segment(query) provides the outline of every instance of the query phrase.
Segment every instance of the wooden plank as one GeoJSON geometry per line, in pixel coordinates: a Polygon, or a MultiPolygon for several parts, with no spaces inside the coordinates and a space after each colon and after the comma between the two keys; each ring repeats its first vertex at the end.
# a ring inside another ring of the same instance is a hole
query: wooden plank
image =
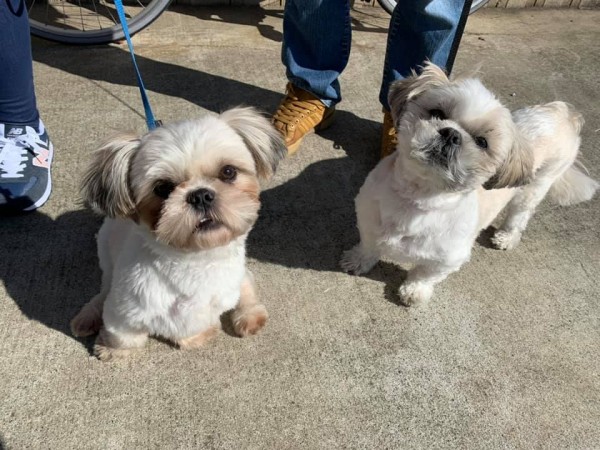
{"type": "Polygon", "coordinates": [[[579,8],[591,8],[600,7],[600,0],[581,0],[579,6],[579,8]]]}
{"type": "Polygon", "coordinates": [[[556,8],[569,7],[570,3],[570,0],[545,0],[544,7],[556,8]]]}
{"type": "Polygon", "coordinates": [[[508,2],[506,6],[508,8],[522,8],[527,6],[527,1],[529,0],[508,0],[508,2]]]}

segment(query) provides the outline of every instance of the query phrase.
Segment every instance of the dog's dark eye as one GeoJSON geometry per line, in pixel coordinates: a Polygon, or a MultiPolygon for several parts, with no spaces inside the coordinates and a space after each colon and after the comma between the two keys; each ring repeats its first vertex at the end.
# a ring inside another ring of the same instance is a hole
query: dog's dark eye
{"type": "Polygon", "coordinates": [[[153,191],[155,195],[166,200],[175,188],[175,183],[165,180],[159,180],[155,185],[153,191]]]}
{"type": "Polygon", "coordinates": [[[436,118],[440,120],[445,120],[446,118],[446,116],[442,110],[438,109],[433,109],[429,111],[429,113],[432,118],[436,118]]]}
{"type": "Polygon", "coordinates": [[[225,165],[221,170],[219,175],[219,179],[226,182],[233,182],[235,179],[237,175],[237,169],[234,167],[230,165],[225,165]]]}
{"type": "Polygon", "coordinates": [[[487,149],[488,148],[488,144],[487,140],[483,137],[475,137],[475,141],[476,145],[483,149],[487,149]]]}

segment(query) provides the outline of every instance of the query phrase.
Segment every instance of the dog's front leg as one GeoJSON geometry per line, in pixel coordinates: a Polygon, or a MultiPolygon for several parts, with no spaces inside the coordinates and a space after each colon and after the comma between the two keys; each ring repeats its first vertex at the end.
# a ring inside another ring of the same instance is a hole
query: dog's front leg
{"type": "Polygon", "coordinates": [[[420,306],[426,304],[430,299],[433,293],[434,285],[444,280],[450,274],[460,268],[460,264],[456,265],[448,265],[437,263],[433,263],[429,265],[417,265],[408,272],[406,280],[399,288],[398,294],[402,303],[406,306],[420,306]]]}
{"type": "Polygon", "coordinates": [[[219,332],[219,327],[213,326],[193,336],[181,339],[176,342],[181,350],[190,350],[199,348],[205,345],[209,341],[216,336],[219,332]]]}
{"type": "Polygon", "coordinates": [[[265,306],[259,303],[255,293],[255,289],[251,274],[247,273],[242,283],[239,302],[231,316],[234,330],[240,337],[244,337],[256,334],[265,324],[268,318],[268,314],[265,306]]]}
{"type": "Polygon", "coordinates": [[[122,315],[115,311],[114,305],[110,297],[104,302],[103,320],[104,324],[96,339],[93,351],[95,356],[104,361],[120,358],[127,356],[134,350],[144,346],[148,338],[148,331],[140,328],[131,326],[128,322],[124,321],[122,315]]]}

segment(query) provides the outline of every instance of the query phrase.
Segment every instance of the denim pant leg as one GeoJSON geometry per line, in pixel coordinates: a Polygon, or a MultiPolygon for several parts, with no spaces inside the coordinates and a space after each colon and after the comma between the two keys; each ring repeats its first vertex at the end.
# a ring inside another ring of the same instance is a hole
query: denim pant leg
{"type": "Polygon", "coordinates": [[[31,125],[37,127],[39,117],[36,105],[33,78],[32,60],[29,24],[26,5],[24,0],[0,0],[0,116],[0,122],[14,124],[31,125]]]}
{"type": "Polygon", "coordinates": [[[403,78],[411,74],[412,69],[417,70],[427,59],[450,72],[452,68],[466,21],[472,0],[411,0],[399,2],[393,13],[389,30],[383,77],[380,93],[380,101],[384,108],[390,110],[387,98],[390,84],[395,80],[403,78]]]}
{"type": "Polygon", "coordinates": [[[283,32],[282,61],[286,68],[286,74],[289,81],[296,86],[312,93],[323,101],[326,106],[333,106],[341,100],[340,86],[338,77],[347,65],[351,44],[351,28],[349,0],[287,0],[285,6],[283,32]]]}

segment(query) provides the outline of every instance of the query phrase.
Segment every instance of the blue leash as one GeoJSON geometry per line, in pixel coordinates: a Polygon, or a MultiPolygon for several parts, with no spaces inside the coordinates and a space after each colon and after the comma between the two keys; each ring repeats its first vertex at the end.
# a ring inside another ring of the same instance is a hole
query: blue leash
{"type": "Polygon", "coordinates": [[[123,5],[121,0],[114,0],[114,1],[129,49],[134,67],[139,88],[145,112],[147,126],[150,131],[161,125],[160,120],[155,120],[149,100],[147,96],[143,81],[135,58],[134,50],[125,16],[123,5]]]}

